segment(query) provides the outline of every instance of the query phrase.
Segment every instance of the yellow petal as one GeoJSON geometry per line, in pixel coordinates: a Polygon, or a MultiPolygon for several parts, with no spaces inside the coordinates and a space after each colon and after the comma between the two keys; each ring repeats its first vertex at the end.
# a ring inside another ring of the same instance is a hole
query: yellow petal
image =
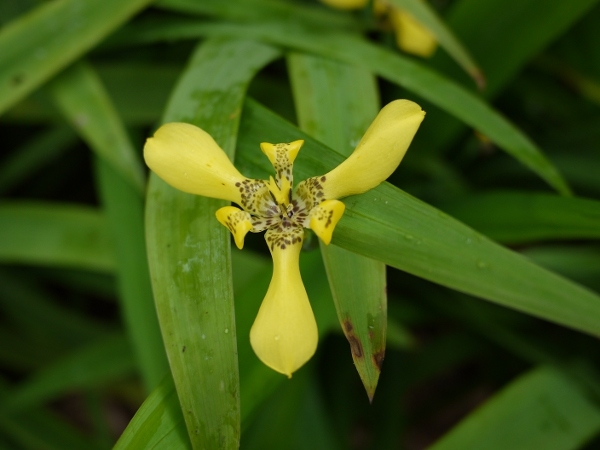
{"type": "Polygon", "coordinates": [[[216,217],[219,222],[230,230],[234,238],[236,245],[239,249],[243,249],[244,239],[246,234],[253,229],[253,227],[250,214],[235,207],[231,206],[225,206],[216,211],[216,217]]]}
{"type": "Polygon", "coordinates": [[[344,203],[337,200],[327,200],[322,202],[310,211],[310,227],[321,240],[327,245],[331,242],[333,231],[344,213],[345,207],[344,203]]]}
{"type": "Polygon", "coordinates": [[[264,142],[260,144],[260,147],[263,152],[269,159],[276,170],[280,167],[284,168],[293,163],[295,160],[299,151],[304,143],[304,140],[297,140],[290,143],[273,144],[264,142]]]}
{"type": "Polygon", "coordinates": [[[333,8],[350,10],[353,9],[360,9],[364,7],[368,4],[368,0],[320,0],[325,4],[333,8]]]}
{"type": "Polygon", "coordinates": [[[385,106],[379,113],[365,134],[352,154],[342,163],[330,172],[323,176],[317,177],[323,192],[323,198],[334,199],[365,192],[377,186],[393,173],[403,158],[425,115],[420,106],[410,100],[396,100],[385,106]]]}
{"type": "Polygon", "coordinates": [[[210,135],[201,129],[192,125],[183,123],[170,123],[160,127],[156,132],[153,137],[148,139],[144,147],[144,156],[147,166],[170,185],[182,191],[198,195],[227,200],[240,203],[241,199],[239,184],[247,179],[237,171],[227,156],[210,135]]]}
{"type": "Polygon", "coordinates": [[[303,232],[302,228],[298,227],[283,231],[282,228],[268,230],[265,236],[273,257],[274,270],[270,285],[251,330],[250,335],[251,344],[259,359],[270,368],[289,377],[312,357],[316,350],[318,341],[317,325],[301,277],[299,267],[299,254],[301,249],[303,232]]]}
{"type": "Polygon", "coordinates": [[[426,58],[431,56],[435,51],[437,47],[437,41],[434,35],[410,14],[397,8],[393,8],[391,14],[391,21],[395,32],[396,40],[398,47],[406,52],[426,58]]]}

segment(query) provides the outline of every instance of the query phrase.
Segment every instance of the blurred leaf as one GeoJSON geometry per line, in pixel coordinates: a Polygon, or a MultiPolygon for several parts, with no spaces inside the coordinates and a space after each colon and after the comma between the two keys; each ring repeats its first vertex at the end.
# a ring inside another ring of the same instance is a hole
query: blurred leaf
{"type": "Polygon", "coordinates": [[[564,450],[577,449],[600,430],[600,410],[582,394],[574,383],[554,369],[543,367],[532,371],[514,381],[482,406],[472,413],[432,446],[429,450],[480,449],[502,449],[527,450],[538,448],[548,450],[564,450]]]}
{"type": "Polygon", "coordinates": [[[286,23],[272,22],[247,24],[223,23],[210,23],[183,21],[171,21],[127,31],[129,42],[147,43],[156,41],[189,38],[201,36],[221,36],[251,38],[330,58],[366,68],[380,76],[407,89],[456,117],[486,136],[508,153],[533,171],[558,191],[564,194],[570,193],[570,189],[558,171],[535,144],[515,126],[489,105],[466,89],[442,75],[409,58],[371,43],[355,35],[316,27],[302,22],[286,23]]]}
{"type": "Polygon", "coordinates": [[[121,436],[113,450],[166,449],[171,450],[192,449],[185,423],[173,380],[169,373],[142,405],[121,436]]]}
{"type": "Polygon", "coordinates": [[[115,262],[112,238],[107,234],[105,218],[94,208],[64,204],[33,202],[1,202],[0,207],[0,261],[5,263],[38,264],[54,266],[72,267],[103,272],[110,272],[114,270],[115,262]]]}
{"type": "Polygon", "coordinates": [[[485,194],[473,195],[442,204],[441,209],[489,237],[505,244],[515,244],[553,239],[600,239],[600,202],[581,198],[568,198],[536,193],[518,192],[494,192],[485,194]]]}
{"type": "MultiPolygon", "coordinates": [[[[335,149],[345,156],[349,156],[353,149],[377,114],[379,103],[375,77],[367,70],[304,54],[294,53],[287,58],[300,128],[315,138],[335,149]],[[354,91],[360,95],[346,95],[354,91]]],[[[385,353],[387,320],[387,306],[385,264],[353,253],[334,245],[326,246],[320,241],[321,249],[339,320],[345,335],[349,342],[353,360],[370,400],[373,399],[385,353]]]]}
{"type": "Polygon", "coordinates": [[[107,331],[107,327],[60,304],[57,298],[35,284],[35,280],[28,277],[20,277],[13,272],[2,269],[0,273],[0,308],[4,316],[17,326],[19,330],[38,341],[45,342],[52,341],[66,347],[73,347],[98,337],[107,331]],[[72,338],[77,335],[77,342],[72,338]]]}
{"type": "Polygon", "coordinates": [[[532,247],[521,250],[521,253],[535,262],[535,263],[561,274],[596,290],[600,290],[600,247],[586,243],[582,243],[582,245],[546,245],[542,247],[532,247]]]}
{"type": "MultiPolygon", "coordinates": [[[[489,0],[482,2],[475,0],[461,0],[454,3],[446,17],[447,24],[455,31],[457,36],[470,50],[475,58],[480,64],[487,78],[486,96],[492,97],[500,91],[531,59],[535,55],[551,43],[586,14],[599,1],[595,0],[561,0],[550,2],[543,0],[489,0]]],[[[443,73],[455,75],[461,79],[465,78],[449,58],[439,55],[439,61],[434,61],[434,65],[443,73]]]]}
{"type": "Polygon", "coordinates": [[[429,4],[430,3],[420,0],[387,0],[393,5],[408,12],[431,32],[435,37],[441,46],[445,49],[455,62],[459,64],[474,80],[482,91],[485,86],[485,77],[483,73],[468,51],[452,31],[429,4]]]}
{"type": "Polygon", "coordinates": [[[50,83],[49,89],[58,107],[75,129],[95,152],[108,163],[141,194],[144,190],[145,184],[144,176],[141,164],[127,135],[126,131],[109,98],[102,83],[92,68],[85,63],[79,62],[72,66],[50,83]]]}
{"type": "MultiPolygon", "coordinates": [[[[146,218],[148,250],[153,287],[160,321],[172,371],[192,444],[198,448],[231,449],[239,446],[239,385],[230,262],[230,238],[226,229],[215,220],[214,212],[226,202],[186,194],[171,187],[152,175],[149,189],[146,218]]],[[[217,39],[208,41],[197,49],[171,97],[163,122],[182,121],[200,126],[216,140],[229,156],[233,157],[242,104],[247,86],[256,72],[279,55],[277,49],[250,41],[217,39]]]]}
{"type": "Polygon", "coordinates": [[[356,28],[358,24],[350,15],[309,4],[291,1],[271,0],[229,0],[225,2],[217,2],[210,0],[159,0],[156,6],[184,13],[213,16],[223,19],[228,19],[238,21],[254,21],[269,18],[285,22],[301,20],[311,23],[317,26],[336,27],[352,27],[356,28]]]}
{"type": "MultiPolygon", "coordinates": [[[[446,16],[447,23],[479,63],[486,76],[486,88],[483,94],[488,98],[494,98],[523,68],[533,57],[554,41],[567,29],[572,26],[586,14],[598,0],[562,0],[549,2],[545,0],[488,0],[484,2],[477,0],[462,0],[455,2],[446,16]]],[[[432,110],[429,123],[424,123],[427,134],[423,148],[425,152],[447,149],[464,130],[464,126],[455,120],[448,120],[447,116],[432,110]]],[[[431,62],[440,72],[468,83],[468,80],[447,55],[439,54],[431,62]]],[[[475,127],[499,144],[489,133],[480,128],[475,127]]],[[[556,162],[557,167],[563,167],[556,162]]]]}
{"type": "Polygon", "coordinates": [[[53,127],[32,139],[5,158],[0,169],[0,193],[4,193],[23,181],[49,162],[55,159],[60,155],[71,145],[76,141],[76,136],[68,127],[64,126],[53,127]]]}
{"type": "Polygon", "coordinates": [[[0,113],[5,111],[95,45],[107,35],[148,4],[151,0],[88,0],[84,2],[77,0],[59,0],[44,3],[3,27],[0,37],[0,113]]]}
{"type": "Polygon", "coordinates": [[[4,396],[0,411],[12,413],[28,409],[35,405],[48,401],[73,390],[105,386],[117,379],[129,375],[134,371],[135,365],[130,346],[125,337],[120,333],[115,333],[111,335],[106,335],[45,367],[20,385],[12,387],[10,394],[4,396]]]}
{"type": "MultiPolygon", "coordinates": [[[[347,249],[384,262],[389,265],[442,285],[492,301],[596,336],[600,335],[600,296],[538,266],[521,256],[498,245],[444,213],[416,199],[386,182],[367,193],[345,199],[346,211],[334,234],[333,243],[347,249]]],[[[269,140],[283,142],[304,138],[305,144],[295,163],[295,176],[300,179],[325,173],[344,160],[341,156],[254,102],[246,101],[238,147],[238,158],[247,176],[261,177],[267,167],[256,148],[255,142],[266,139],[264,130],[269,129],[269,140]]]]}
{"type": "Polygon", "coordinates": [[[290,380],[287,380],[265,404],[261,416],[254,421],[243,434],[243,448],[251,450],[283,449],[290,450],[301,450],[309,448],[313,450],[333,450],[342,448],[336,440],[322,397],[319,396],[317,380],[314,369],[301,371],[290,380]]]}
{"type": "Polygon", "coordinates": [[[103,160],[96,158],[96,165],[99,188],[109,226],[112,232],[116,248],[118,281],[122,307],[128,331],[134,346],[134,351],[138,360],[147,391],[150,392],[160,381],[168,370],[168,364],[156,312],[150,279],[144,234],[144,206],[140,195],[126,179],[103,160]]]}

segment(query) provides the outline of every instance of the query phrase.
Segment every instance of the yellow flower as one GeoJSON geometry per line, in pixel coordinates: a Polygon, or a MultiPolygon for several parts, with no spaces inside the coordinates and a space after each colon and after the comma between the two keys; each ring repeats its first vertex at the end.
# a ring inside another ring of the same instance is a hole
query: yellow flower
{"type": "MultiPolygon", "coordinates": [[[[397,47],[408,53],[427,58],[431,56],[435,51],[437,47],[437,41],[434,35],[407,11],[390,4],[385,0],[374,0],[373,5],[374,12],[378,16],[387,16],[395,33],[397,47]]],[[[348,10],[357,9],[361,9],[368,4],[368,0],[320,0],[324,3],[334,8],[348,10]]]]}
{"type": "Polygon", "coordinates": [[[246,233],[266,231],[265,238],[273,258],[274,270],[269,288],[250,332],[251,346],[263,363],[288,377],[310,359],[316,350],[318,338],[317,326],[299,271],[299,257],[304,237],[304,228],[311,228],[327,245],[331,241],[334,228],[343,215],[345,205],[337,199],[371,190],[382,182],[396,169],[407,150],[425,114],[417,104],[407,100],[397,100],[384,107],[369,128],[351,156],[331,171],[324,175],[303,180],[293,191],[293,163],[304,141],[300,140],[289,143],[273,144],[263,143],[259,146],[275,168],[275,178],[271,177],[268,181],[247,178],[240,174],[210,135],[193,125],[182,123],[169,123],[159,128],[153,137],[148,139],[144,148],[144,157],[147,164],[155,173],[172,186],[185,192],[231,201],[240,206],[227,206],[216,211],[217,220],[230,230],[238,248],[242,249],[246,233]]]}

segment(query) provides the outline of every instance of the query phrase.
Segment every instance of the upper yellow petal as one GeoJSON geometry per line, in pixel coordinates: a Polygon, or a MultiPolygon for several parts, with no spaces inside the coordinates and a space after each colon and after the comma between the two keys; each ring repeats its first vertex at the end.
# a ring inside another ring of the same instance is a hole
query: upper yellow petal
{"type": "Polygon", "coordinates": [[[210,135],[198,127],[184,123],[170,123],[162,126],[158,129],[152,138],[147,139],[144,149],[144,156],[147,166],[170,185],[182,191],[198,195],[227,200],[240,203],[241,197],[240,190],[236,183],[242,183],[246,178],[238,172],[227,156],[210,135]]]}
{"type": "Polygon", "coordinates": [[[377,186],[391,175],[399,165],[420,125],[425,115],[420,106],[410,100],[396,100],[385,106],[379,113],[365,134],[352,154],[342,163],[324,176],[320,178],[325,199],[334,199],[365,192],[377,186]]]}
{"type": "Polygon", "coordinates": [[[299,267],[299,255],[302,244],[303,229],[299,227],[286,231],[269,229],[265,235],[273,257],[274,270],[270,285],[251,330],[250,339],[252,347],[261,361],[272,369],[289,377],[312,357],[316,350],[318,341],[318,332],[316,322],[301,277],[299,267]]]}
{"type": "Polygon", "coordinates": [[[397,8],[393,8],[391,14],[391,20],[395,33],[397,44],[399,48],[408,53],[414,54],[426,58],[431,56],[435,51],[437,47],[437,41],[435,37],[432,33],[410,14],[397,8]]]}

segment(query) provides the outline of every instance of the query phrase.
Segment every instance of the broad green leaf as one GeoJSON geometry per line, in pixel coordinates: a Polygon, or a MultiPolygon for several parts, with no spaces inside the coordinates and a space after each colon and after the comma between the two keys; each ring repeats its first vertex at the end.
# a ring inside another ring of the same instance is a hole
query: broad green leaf
{"type": "Polygon", "coordinates": [[[453,81],[421,64],[390,50],[371,43],[355,35],[311,26],[301,22],[276,22],[244,24],[188,22],[155,24],[127,34],[129,41],[143,43],[196,37],[205,35],[253,38],[285,47],[331,58],[366,68],[380,76],[407,89],[449,113],[488,137],[501,148],[529,168],[558,191],[564,194],[570,193],[570,189],[558,171],[535,144],[515,126],[489,105],[469,91],[453,81]]]}
{"type": "Polygon", "coordinates": [[[76,135],[65,126],[60,126],[51,128],[32,139],[21,147],[16,149],[9,157],[5,159],[0,169],[0,193],[5,193],[41,168],[47,163],[55,159],[60,155],[71,145],[76,141],[76,135]]]}
{"type": "MultiPolygon", "coordinates": [[[[287,58],[300,128],[317,139],[346,156],[351,154],[355,146],[377,114],[379,103],[375,77],[367,70],[319,57],[295,53],[287,58]],[[352,91],[359,95],[347,95],[352,91]]],[[[374,395],[385,353],[387,318],[387,305],[385,267],[383,263],[358,255],[334,245],[326,246],[321,242],[321,249],[339,319],[344,333],[349,342],[353,360],[371,401],[374,395]]]]}
{"type": "Polygon", "coordinates": [[[579,448],[600,430],[600,409],[583,394],[575,383],[554,369],[543,367],[531,371],[514,381],[472,413],[432,446],[430,450],[478,449],[501,450],[509,449],[520,450],[540,449],[551,450],[574,450],[579,448]]]}
{"type": "Polygon", "coordinates": [[[93,270],[103,272],[113,272],[115,265],[114,250],[112,238],[108,235],[104,216],[94,208],[64,204],[35,202],[1,202],[0,207],[0,261],[7,263],[35,264],[93,270]]]}
{"type": "MultiPolygon", "coordinates": [[[[455,219],[388,184],[384,183],[367,193],[345,199],[346,212],[336,228],[332,242],[344,248],[384,262],[389,265],[456,290],[471,294],[596,336],[600,335],[600,296],[534,264],[520,255],[498,245],[455,219]]],[[[304,139],[306,144],[295,163],[295,176],[300,179],[325,173],[344,160],[341,156],[254,102],[248,101],[245,108],[240,135],[238,158],[247,176],[262,176],[266,168],[256,149],[255,142],[265,138],[265,130],[269,130],[269,140],[280,142],[304,139]]]]}
{"type": "Polygon", "coordinates": [[[151,0],[88,0],[84,2],[77,0],[58,0],[44,3],[3,27],[0,37],[0,113],[2,113],[94,46],[101,40],[148,4],[151,0]]]}
{"type": "Polygon", "coordinates": [[[494,240],[507,244],[515,244],[553,239],[600,239],[600,202],[591,199],[558,197],[546,194],[511,192],[494,192],[486,194],[473,195],[441,205],[443,210],[494,240]]]}
{"type": "Polygon", "coordinates": [[[126,324],[141,371],[147,391],[150,392],[161,380],[169,369],[154,304],[144,237],[144,219],[143,202],[136,189],[119,173],[103,160],[96,158],[96,169],[99,188],[107,219],[115,244],[117,274],[122,307],[126,324]]]}
{"type": "Polygon", "coordinates": [[[115,333],[111,335],[106,335],[45,367],[21,384],[12,387],[10,393],[4,396],[0,410],[4,412],[9,412],[21,411],[50,400],[75,389],[93,388],[107,385],[117,379],[130,375],[134,371],[135,365],[130,346],[125,337],[120,333],[115,333]]]}
{"type": "Polygon", "coordinates": [[[144,402],[123,433],[115,446],[114,450],[163,449],[167,450],[192,449],[184,419],[173,380],[169,373],[144,402]]]}
{"type": "Polygon", "coordinates": [[[129,183],[137,190],[139,195],[144,191],[145,183],[143,171],[135,150],[117,113],[100,80],[93,69],[83,62],[78,62],[62,73],[50,83],[49,89],[58,107],[74,128],[80,134],[90,147],[94,151],[117,171],[129,183]]]}
{"type": "Polygon", "coordinates": [[[481,90],[485,87],[485,78],[484,74],[468,51],[443,20],[439,17],[435,11],[426,1],[418,0],[388,0],[391,4],[409,13],[431,32],[436,38],[441,47],[445,49],[455,62],[457,62],[475,81],[481,90]]]}
{"type": "MultiPolygon", "coordinates": [[[[239,401],[239,383],[237,363],[236,336],[230,266],[230,238],[227,230],[218,223],[213,213],[226,202],[186,194],[170,187],[156,176],[152,176],[148,192],[146,226],[151,276],[160,322],[173,376],[193,447],[229,450],[238,447],[240,430],[239,401]]],[[[164,117],[164,122],[183,121],[197,125],[209,132],[232,159],[234,152],[240,114],[246,88],[255,73],[280,54],[276,49],[253,41],[217,39],[208,41],[199,47],[175,89],[164,117]]]]}

